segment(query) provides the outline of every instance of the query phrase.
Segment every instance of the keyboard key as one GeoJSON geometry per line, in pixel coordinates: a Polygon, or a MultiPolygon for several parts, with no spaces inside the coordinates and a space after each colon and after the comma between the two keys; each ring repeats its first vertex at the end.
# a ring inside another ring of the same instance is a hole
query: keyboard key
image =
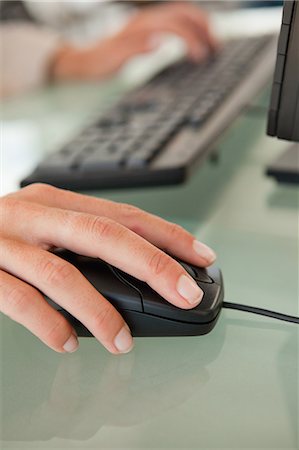
{"type": "Polygon", "coordinates": [[[48,170],[61,172],[65,171],[66,168],[70,168],[72,165],[76,157],[76,154],[70,153],[66,154],[59,152],[58,152],[51,155],[46,159],[40,163],[39,168],[43,171],[48,171],[48,170]]]}
{"type": "Polygon", "coordinates": [[[123,158],[122,155],[110,153],[104,153],[100,154],[93,154],[88,156],[80,161],[77,168],[84,172],[106,170],[111,170],[119,168],[123,158]]]}
{"type": "Polygon", "coordinates": [[[128,168],[138,168],[146,166],[147,163],[151,160],[152,156],[152,148],[149,149],[149,148],[145,146],[145,147],[135,152],[130,155],[129,156],[125,162],[125,166],[128,168]]]}

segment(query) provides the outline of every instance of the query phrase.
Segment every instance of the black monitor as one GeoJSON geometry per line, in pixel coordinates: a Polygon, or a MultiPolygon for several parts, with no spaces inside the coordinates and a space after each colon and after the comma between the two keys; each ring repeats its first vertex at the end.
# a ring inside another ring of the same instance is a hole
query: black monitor
{"type": "MultiPolygon", "coordinates": [[[[283,16],[278,46],[277,60],[276,65],[272,90],[271,102],[268,119],[268,129],[267,131],[269,135],[295,142],[299,142],[299,0],[286,0],[284,3],[283,16]]],[[[275,177],[280,182],[295,183],[299,183],[299,145],[295,144],[289,151],[267,169],[267,174],[275,177]]]]}

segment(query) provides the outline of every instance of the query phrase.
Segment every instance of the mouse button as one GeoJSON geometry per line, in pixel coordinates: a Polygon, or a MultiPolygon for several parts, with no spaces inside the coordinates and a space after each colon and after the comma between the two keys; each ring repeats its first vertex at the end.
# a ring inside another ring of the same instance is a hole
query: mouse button
{"type": "Polygon", "coordinates": [[[184,320],[182,314],[184,311],[167,302],[167,301],[154,291],[150,292],[147,292],[147,295],[143,294],[143,301],[144,313],[154,315],[162,318],[166,318],[178,320],[184,320]]]}
{"type": "Polygon", "coordinates": [[[219,303],[220,293],[221,287],[219,286],[215,283],[208,283],[210,284],[198,282],[198,284],[200,288],[204,291],[204,295],[203,298],[201,302],[195,309],[199,309],[203,312],[204,311],[210,311],[217,307],[218,301],[219,303]]]}
{"type": "Polygon", "coordinates": [[[108,291],[110,292],[103,292],[104,297],[121,313],[123,311],[132,311],[143,312],[143,308],[141,299],[137,292],[132,289],[130,290],[127,285],[122,290],[122,292],[108,291]]]}
{"type": "Polygon", "coordinates": [[[198,281],[204,283],[212,284],[214,282],[213,280],[208,274],[207,270],[203,268],[198,267],[194,267],[195,274],[194,278],[198,281]]]}
{"type": "Polygon", "coordinates": [[[192,266],[184,262],[180,261],[178,261],[179,263],[186,271],[191,277],[195,278],[197,274],[196,273],[196,272],[192,266]]]}
{"type": "Polygon", "coordinates": [[[99,269],[103,270],[107,270],[107,264],[100,259],[96,258],[92,258],[84,255],[80,255],[65,249],[56,249],[53,253],[59,257],[70,263],[76,267],[76,268],[82,272],[96,267],[98,271],[99,269]]]}
{"type": "Polygon", "coordinates": [[[95,264],[88,272],[88,274],[82,272],[99,292],[114,306],[119,310],[129,310],[142,312],[143,308],[140,294],[134,287],[129,285],[120,278],[115,272],[110,269],[109,265],[104,264],[99,272],[95,264]]]}
{"type": "Polygon", "coordinates": [[[135,285],[133,276],[130,281],[125,273],[114,267],[107,265],[111,276],[112,275],[114,279],[113,283],[109,283],[109,291],[105,292],[103,289],[103,294],[118,309],[123,310],[129,310],[142,312],[143,310],[142,298],[141,294],[139,290],[135,285]]]}
{"type": "Polygon", "coordinates": [[[196,316],[198,322],[202,321],[209,322],[215,319],[219,313],[221,309],[223,297],[223,291],[220,286],[214,283],[212,284],[206,284],[206,283],[202,285],[202,287],[200,283],[199,284],[205,291],[204,296],[200,304],[191,311],[194,313],[194,317],[193,322],[196,316]]]}
{"type": "Polygon", "coordinates": [[[181,260],[177,260],[179,263],[186,271],[191,277],[198,281],[205,283],[213,283],[213,279],[210,278],[205,268],[198,267],[182,261],[181,260]]]}
{"type": "Polygon", "coordinates": [[[127,273],[113,266],[109,266],[111,271],[115,273],[115,275],[125,283],[130,286],[131,286],[137,289],[137,285],[139,280],[127,273]]]}
{"type": "Polygon", "coordinates": [[[67,255],[68,259],[84,276],[95,288],[100,293],[114,306],[118,309],[138,311],[142,311],[143,309],[140,294],[134,287],[127,284],[111,270],[109,265],[105,262],[99,259],[71,254],[73,255],[67,255]]]}
{"type": "Polygon", "coordinates": [[[203,301],[196,307],[192,309],[181,309],[168,302],[152,290],[143,292],[143,301],[144,313],[153,315],[164,318],[186,323],[205,323],[214,319],[218,315],[214,310],[214,304],[211,300],[213,296],[217,296],[217,294],[219,287],[214,284],[204,285],[211,287],[216,286],[216,290],[208,290],[208,294],[204,293],[203,301]]]}
{"type": "Polygon", "coordinates": [[[213,266],[208,267],[206,270],[207,274],[213,281],[215,283],[221,286],[223,285],[223,281],[222,274],[219,268],[218,267],[213,265],[213,266]]]}

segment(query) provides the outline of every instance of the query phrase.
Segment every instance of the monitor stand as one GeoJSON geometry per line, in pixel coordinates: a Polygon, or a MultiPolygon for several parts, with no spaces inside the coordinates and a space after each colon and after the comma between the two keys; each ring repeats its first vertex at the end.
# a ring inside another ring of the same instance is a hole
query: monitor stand
{"type": "Polygon", "coordinates": [[[275,178],[278,183],[294,184],[299,185],[299,143],[293,145],[286,151],[277,159],[266,168],[266,174],[275,178]]]}

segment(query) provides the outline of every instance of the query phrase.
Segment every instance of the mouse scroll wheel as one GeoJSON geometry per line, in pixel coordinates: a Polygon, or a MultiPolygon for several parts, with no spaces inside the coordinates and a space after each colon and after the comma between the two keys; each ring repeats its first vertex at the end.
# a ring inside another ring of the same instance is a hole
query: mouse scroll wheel
{"type": "Polygon", "coordinates": [[[194,268],[186,263],[184,262],[179,261],[179,262],[181,265],[191,277],[195,279],[196,281],[204,283],[213,283],[213,280],[210,278],[205,269],[199,268],[194,268]]]}
{"type": "Polygon", "coordinates": [[[196,278],[197,276],[197,274],[193,268],[189,265],[185,263],[180,261],[181,266],[182,266],[191,277],[196,278]]]}

